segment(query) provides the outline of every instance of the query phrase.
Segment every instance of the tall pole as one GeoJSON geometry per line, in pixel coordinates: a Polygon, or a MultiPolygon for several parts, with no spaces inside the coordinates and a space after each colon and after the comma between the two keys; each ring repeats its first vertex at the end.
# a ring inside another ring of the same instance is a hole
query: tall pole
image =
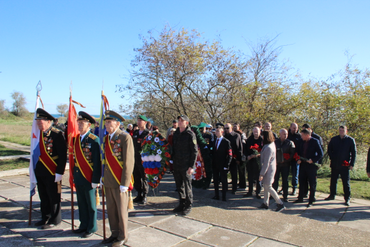
{"type": "Polygon", "coordinates": [[[105,200],[104,189],[103,185],[101,186],[102,192],[102,205],[103,217],[102,215],[103,221],[103,240],[107,239],[106,238],[106,234],[105,219],[105,200]]]}

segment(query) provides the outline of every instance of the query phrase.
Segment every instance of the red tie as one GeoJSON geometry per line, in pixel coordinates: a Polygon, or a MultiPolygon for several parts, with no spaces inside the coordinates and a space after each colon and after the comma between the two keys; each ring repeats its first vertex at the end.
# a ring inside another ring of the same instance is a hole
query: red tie
{"type": "Polygon", "coordinates": [[[218,150],[218,146],[219,138],[217,138],[216,145],[216,150],[218,150]]]}

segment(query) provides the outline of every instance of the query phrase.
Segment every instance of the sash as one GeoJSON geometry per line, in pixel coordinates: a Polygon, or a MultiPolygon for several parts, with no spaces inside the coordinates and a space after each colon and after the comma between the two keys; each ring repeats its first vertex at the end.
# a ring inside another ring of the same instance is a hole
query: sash
{"type": "MultiPolygon", "coordinates": [[[[109,142],[109,138],[108,134],[105,138],[105,160],[107,165],[114,177],[116,181],[120,186],[121,182],[121,178],[123,167],[121,163],[122,162],[119,162],[117,158],[113,153],[113,151],[109,142]]],[[[129,191],[131,191],[133,188],[133,183],[134,183],[133,179],[133,175],[131,175],[130,184],[128,190],[129,191]]]]}
{"type": "Polygon", "coordinates": [[[80,134],[78,134],[75,138],[74,150],[76,162],[77,167],[79,168],[81,172],[85,179],[91,183],[92,181],[93,169],[90,165],[88,161],[86,159],[83,153],[81,145],[80,134]]]}
{"type": "Polygon", "coordinates": [[[49,155],[46,149],[44,141],[44,133],[41,131],[39,144],[40,148],[40,154],[39,159],[41,162],[45,167],[51,174],[51,175],[55,175],[57,165],[53,158],[49,155]]]}

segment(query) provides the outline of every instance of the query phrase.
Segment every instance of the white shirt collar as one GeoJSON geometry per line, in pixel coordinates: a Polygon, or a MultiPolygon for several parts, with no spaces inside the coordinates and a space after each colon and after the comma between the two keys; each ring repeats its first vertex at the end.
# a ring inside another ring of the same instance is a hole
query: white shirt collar
{"type": "Polygon", "coordinates": [[[117,128],[113,133],[109,135],[110,137],[110,141],[112,138],[119,128],[117,128]]]}
{"type": "Polygon", "coordinates": [[[81,142],[89,131],[88,130],[85,134],[81,135],[80,134],[81,140],[80,138],[81,142]]]}

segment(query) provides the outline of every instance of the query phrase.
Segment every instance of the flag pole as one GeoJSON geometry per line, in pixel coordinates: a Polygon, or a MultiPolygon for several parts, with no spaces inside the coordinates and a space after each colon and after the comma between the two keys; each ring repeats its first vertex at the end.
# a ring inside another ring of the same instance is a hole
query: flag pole
{"type": "MultiPolygon", "coordinates": [[[[35,106],[35,111],[36,111],[38,107],[38,103],[39,97],[41,102],[40,93],[41,89],[42,91],[42,85],[40,79],[36,86],[37,94],[35,106]]],[[[28,225],[31,225],[32,217],[32,200],[34,192],[31,192],[36,188],[33,188],[32,190],[31,188],[30,195],[29,212],[29,218],[28,225]]],[[[35,164],[32,163],[33,167],[31,168],[33,169],[35,164]]],[[[31,184],[30,182],[30,186],[32,189],[32,182],[31,184]]],[[[32,132],[31,134],[31,141],[32,139],[32,132]]],[[[31,148],[31,154],[33,153],[32,150],[31,148]]],[[[33,159],[32,155],[31,158],[30,156],[31,160],[33,159]]]]}
{"type": "Polygon", "coordinates": [[[102,214],[103,222],[103,240],[107,239],[106,238],[106,233],[105,218],[105,200],[104,196],[105,198],[104,191],[104,187],[103,185],[101,186],[102,192],[102,206],[103,216],[102,214]]]}
{"type": "MultiPolygon", "coordinates": [[[[72,227],[72,231],[74,231],[74,201],[73,188],[73,184],[71,187],[71,217],[72,227]]],[[[71,80],[70,87],[70,99],[72,98],[72,82],[71,80]]],[[[70,100],[70,104],[72,104],[71,100],[70,100]]],[[[72,138],[71,142],[73,140],[72,138]]],[[[72,169],[71,166],[70,169],[72,169]]],[[[72,143],[73,145],[73,142],[72,143]]]]}

